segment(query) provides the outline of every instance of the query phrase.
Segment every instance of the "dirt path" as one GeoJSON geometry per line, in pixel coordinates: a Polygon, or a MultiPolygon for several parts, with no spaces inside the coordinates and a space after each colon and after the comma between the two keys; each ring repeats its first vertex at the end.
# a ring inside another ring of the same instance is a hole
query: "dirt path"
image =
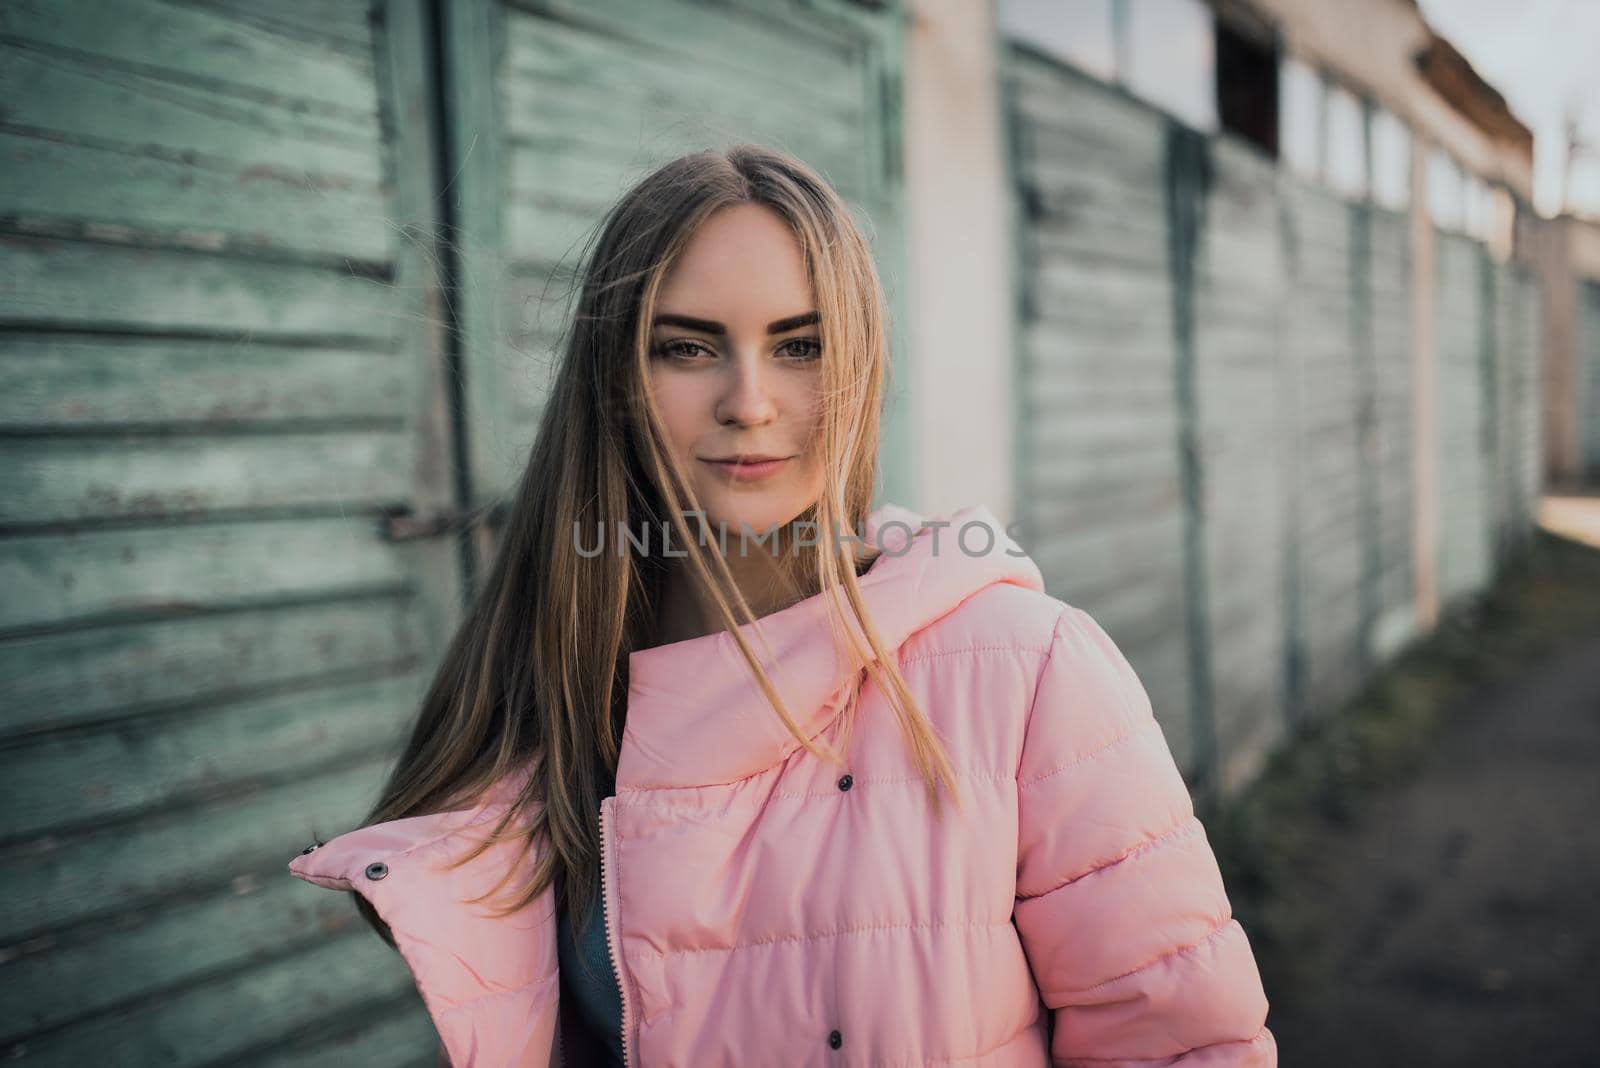
{"type": "Polygon", "coordinates": [[[1285,1068],[1496,1065],[1553,1068],[1600,1065],[1600,632],[1568,640],[1509,680],[1472,695],[1445,727],[1410,781],[1368,799],[1355,826],[1327,831],[1298,888],[1314,898],[1321,944],[1293,948],[1312,955],[1293,989],[1274,992],[1269,1024],[1278,1036],[1285,1068]]]}

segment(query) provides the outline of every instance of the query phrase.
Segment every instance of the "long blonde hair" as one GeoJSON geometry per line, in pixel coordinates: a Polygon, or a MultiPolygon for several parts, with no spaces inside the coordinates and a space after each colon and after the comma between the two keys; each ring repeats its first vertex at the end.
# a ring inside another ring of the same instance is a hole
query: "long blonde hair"
{"type": "MultiPolygon", "coordinates": [[[[664,276],[701,224],[722,208],[750,201],[770,207],[789,224],[804,254],[820,320],[822,343],[818,441],[824,472],[822,495],[796,522],[816,523],[813,547],[796,538],[783,575],[796,595],[826,594],[830,628],[846,662],[859,665],[839,736],[847,740],[863,670],[888,697],[938,816],[941,781],[960,810],[953,769],[935,731],[907,687],[869,618],[855,579],[876,553],[847,535],[862,534],[878,472],[880,412],[888,370],[885,300],[870,249],[845,203],[821,176],[796,157],[769,147],[745,144],[676,158],[639,181],[608,212],[582,268],[577,309],[568,321],[549,401],[510,506],[494,560],[431,682],[403,751],[364,825],[467,806],[511,770],[532,766],[525,788],[493,830],[461,863],[508,836],[521,835],[523,856],[541,836],[548,845],[506,913],[528,906],[558,878],[568,900],[588,901],[597,881],[601,784],[597,759],[615,776],[626,707],[628,654],[648,645],[665,572],[661,554],[579,554],[574,531],[661,530],[670,521],[681,558],[718,612],[777,714],[806,751],[838,764],[843,757],[804,738],[738,626],[755,620],[723,560],[687,522],[700,505],[666,445],[665,427],[648,388],[649,330],[664,276]],[[847,626],[846,604],[867,645],[847,626]]],[[[388,941],[393,938],[359,893],[362,914],[388,941]]]]}

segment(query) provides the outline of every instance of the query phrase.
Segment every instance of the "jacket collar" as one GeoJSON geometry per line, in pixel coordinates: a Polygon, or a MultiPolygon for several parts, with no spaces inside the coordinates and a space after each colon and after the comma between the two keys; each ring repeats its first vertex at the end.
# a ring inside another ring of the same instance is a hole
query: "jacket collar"
{"type": "MultiPolygon", "coordinates": [[[[786,759],[800,744],[779,719],[729,634],[721,632],[633,652],[629,657],[629,693],[623,740],[616,789],[683,788],[727,783],[747,778],[786,759]]],[[[981,589],[1002,582],[1043,590],[1041,573],[985,505],[973,505],[932,521],[904,507],[887,503],[867,516],[864,540],[885,550],[857,585],[884,646],[891,651],[981,589]],[[958,543],[958,534],[971,523],[989,530],[969,529],[958,543]]],[[[823,730],[845,705],[863,665],[833,644],[824,595],[818,594],[739,628],[764,666],[801,733],[810,739],[823,730]]],[[[851,628],[859,639],[862,630],[851,620],[851,628]]]]}

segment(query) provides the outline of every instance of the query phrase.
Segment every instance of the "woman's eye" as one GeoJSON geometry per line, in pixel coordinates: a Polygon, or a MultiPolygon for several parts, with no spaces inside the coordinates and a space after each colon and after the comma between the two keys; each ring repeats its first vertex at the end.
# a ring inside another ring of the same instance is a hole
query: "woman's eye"
{"type": "Polygon", "coordinates": [[[792,358],[804,361],[812,360],[820,357],[822,346],[819,339],[811,338],[803,338],[787,342],[783,347],[784,351],[792,358]]]}
{"type": "Polygon", "coordinates": [[[705,352],[704,347],[696,342],[680,339],[665,342],[657,346],[656,352],[660,355],[676,359],[691,359],[705,352]]]}

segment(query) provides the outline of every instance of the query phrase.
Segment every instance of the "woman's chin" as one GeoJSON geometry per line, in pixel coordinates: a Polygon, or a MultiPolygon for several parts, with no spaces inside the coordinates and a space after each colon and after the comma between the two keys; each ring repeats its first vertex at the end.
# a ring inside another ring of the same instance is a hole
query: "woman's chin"
{"type": "Polygon", "coordinates": [[[726,490],[716,495],[716,500],[702,496],[712,537],[720,537],[725,529],[730,544],[743,533],[763,537],[786,525],[805,512],[807,505],[782,499],[788,495],[753,490],[732,494],[738,499],[730,500],[726,490]]]}

